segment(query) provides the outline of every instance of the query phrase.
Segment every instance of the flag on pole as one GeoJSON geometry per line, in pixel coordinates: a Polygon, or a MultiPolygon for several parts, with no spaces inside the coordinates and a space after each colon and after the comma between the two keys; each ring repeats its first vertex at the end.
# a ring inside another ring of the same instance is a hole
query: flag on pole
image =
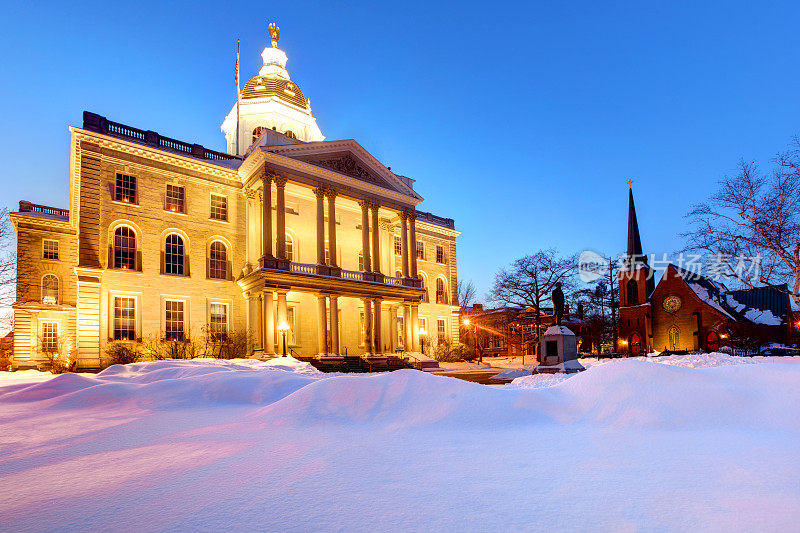
{"type": "Polygon", "coordinates": [[[239,92],[240,83],[239,78],[240,80],[239,71],[239,60],[240,52],[239,39],[237,39],[237,53],[235,69],[235,81],[237,89],[237,96],[239,92]]]}

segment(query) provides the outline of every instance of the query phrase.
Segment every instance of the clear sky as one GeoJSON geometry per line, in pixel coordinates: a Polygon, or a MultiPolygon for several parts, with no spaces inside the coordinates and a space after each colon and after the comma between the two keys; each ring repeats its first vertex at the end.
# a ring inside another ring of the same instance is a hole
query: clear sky
{"type": "Polygon", "coordinates": [[[267,23],[275,20],[281,28],[280,47],[289,54],[288,71],[310,100],[321,129],[328,139],[354,138],[396,172],[413,177],[425,201],[420,208],[457,220],[459,277],[475,281],[481,295],[489,289],[495,271],[523,254],[553,245],[566,253],[589,248],[616,254],[625,247],[627,179],[632,177],[645,253],[673,252],[683,246],[684,216],[691,204],[706,198],[721,175],[732,170],[740,158],[766,162],[800,130],[800,2],[451,2],[148,2],[0,2],[2,65],[0,69],[2,183],[0,204],[14,208],[20,199],[66,208],[68,200],[69,125],[80,125],[82,110],[90,110],[120,122],[221,150],[225,147],[219,125],[235,100],[234,69],[236,39],[241,38],[243,81],[258,72],[261,50],[268,44],[267,23]]]}

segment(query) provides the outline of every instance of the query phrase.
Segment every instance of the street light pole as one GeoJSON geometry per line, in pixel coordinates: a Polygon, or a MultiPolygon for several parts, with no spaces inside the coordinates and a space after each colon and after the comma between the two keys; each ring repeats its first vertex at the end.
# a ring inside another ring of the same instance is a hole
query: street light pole
{"type": "Polygon", "coordinates": [[[282,342],[283,346],[282,351],[282,356],[285,357],[287,356],[287,332],[290,328],[287,322],[281,322],[278,328],[282,333],[282,342]]]}

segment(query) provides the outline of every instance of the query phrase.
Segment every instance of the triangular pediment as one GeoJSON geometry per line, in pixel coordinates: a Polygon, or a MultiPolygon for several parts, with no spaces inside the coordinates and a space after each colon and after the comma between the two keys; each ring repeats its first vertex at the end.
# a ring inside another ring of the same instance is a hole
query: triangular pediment
{"type": "Polygon", "coordinates": [[[268,151],[336,172],[361,181],[420,199],[411,187],[381,163],[354,140],[344,141],[325,141],[283,146],[270,147],[268,151]]]}

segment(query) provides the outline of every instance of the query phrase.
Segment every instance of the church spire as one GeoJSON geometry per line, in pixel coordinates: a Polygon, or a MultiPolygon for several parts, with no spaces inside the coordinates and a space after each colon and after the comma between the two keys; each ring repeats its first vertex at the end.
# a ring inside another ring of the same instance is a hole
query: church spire
{"type": "MultiPolygon", "coordinates": [[[[628,233],[627,240],[627,255],[629,263],[635,263],[640,261],[646,264],[646,259],[643,254],[633,196],[631,187],[630,186],[629,191],[628,233]]],[[[629,180],[629,187],[633,181],[629,180]]]]}

